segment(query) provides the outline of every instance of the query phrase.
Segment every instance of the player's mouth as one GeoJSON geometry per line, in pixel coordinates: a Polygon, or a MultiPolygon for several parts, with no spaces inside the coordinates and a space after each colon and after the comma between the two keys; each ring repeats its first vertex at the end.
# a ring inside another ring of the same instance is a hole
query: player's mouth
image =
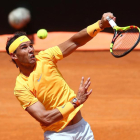
{"type": "Polygon", "coordinates": [[[33,60],[35,60],[35,55],[33,54],[29,57],[33,60]]]}

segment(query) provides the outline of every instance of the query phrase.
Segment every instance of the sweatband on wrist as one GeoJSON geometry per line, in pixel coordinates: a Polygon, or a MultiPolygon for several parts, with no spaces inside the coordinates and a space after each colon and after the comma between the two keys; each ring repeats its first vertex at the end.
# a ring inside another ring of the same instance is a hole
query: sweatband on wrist
{"type": "Polygon", "coordinates": [[[70,114],[70,113],[74,111],[75,108],[74,107],[72,103],[70,102],[68,102],[64,105],[56,108],[61,112],[61,113],[63,117],[64,118],[70,114]]]}
{"type": "Polygon", "coordinates": [[[87,29],[87,33],[92,37],[96,36],[98,32],[100,32],[102,30],[99,26],[99,19],[97,22],[93,24],[88,26],[87,29]]]}
{"type": "Polygon", "coordinates": [[[14,52],[18,47],[21,43],[26,42],[31,40],[26,36],[24,35],[17,38],[17,39],[13,41],[9,47],[9,54],[14,52]]]}

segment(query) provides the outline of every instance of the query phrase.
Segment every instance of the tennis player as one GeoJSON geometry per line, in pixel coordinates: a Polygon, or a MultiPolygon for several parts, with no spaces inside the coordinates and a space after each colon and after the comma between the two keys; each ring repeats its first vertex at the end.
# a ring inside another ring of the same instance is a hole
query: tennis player
{"type": "Polygon", "coordinates": [[[112,13],[103,13],[101,20],[100,20],[84,29],[74,35],[69,39],[61,44],[58,45],[40,52],[35,56],[34,52],[34,48],[30,40],[24,32],[18,32],[12,37],[8,39],[6,47],[7,53],[11,56],[12,60],[16,65],[19,69],[20,73],[17,77],[15,86],[14,90],[14,94],[19,101],[23,109],[27,111],[33,118],[40,122],[41,126],[44,131],[44,139],[47,140],[94,140],[94,136],[92,131],[89,125],[83,118],[80,111],[84,103],[92,92],[92,89],[88,90],[91,83],[90,78],[84,80],[83,76],[80,83],[79,89],[77,94],[70,88],[64,79],[62,75],[58,69],[56,63],[60,60],[74,52],[77,48],[82,46],[92,39],[99,32],[105,28],[110,27],[106,18],[108,16],[114,20],[116,20],[112,13]]]}

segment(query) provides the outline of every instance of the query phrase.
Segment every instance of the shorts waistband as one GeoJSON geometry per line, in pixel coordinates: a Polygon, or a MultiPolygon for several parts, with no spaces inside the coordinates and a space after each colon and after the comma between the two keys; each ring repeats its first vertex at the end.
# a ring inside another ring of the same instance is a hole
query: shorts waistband
{"type": "Polygon", "coordinates": [[[81,126],[81,125],[86,123],[86,121],[82,118],[78,123],[71,125],[65,127],[61,132],[73,129],[78,127],[81,126]]]}

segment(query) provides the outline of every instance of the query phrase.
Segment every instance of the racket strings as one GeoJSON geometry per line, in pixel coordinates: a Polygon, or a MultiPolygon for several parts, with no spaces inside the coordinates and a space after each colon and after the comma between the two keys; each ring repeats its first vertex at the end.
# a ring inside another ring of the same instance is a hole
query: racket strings
{"type": "Polygon", "coordinates": [[[114,55],[121,55],[130,50],[137,42],[139,38],[139,33],[138,29],[134,28],[132,29],[130,29],[121,33],[122,34],[119,34],[114,43],[113,47],[112,51],[113,50],[114,55]]]}

